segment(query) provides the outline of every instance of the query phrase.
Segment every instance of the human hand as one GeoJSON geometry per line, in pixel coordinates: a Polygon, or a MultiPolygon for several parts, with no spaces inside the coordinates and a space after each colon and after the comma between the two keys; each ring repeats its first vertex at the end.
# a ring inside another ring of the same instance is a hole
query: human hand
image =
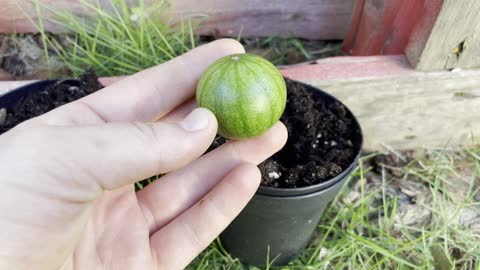
{"type": "Polygon", "coordinates": [[[66,105],[20,125],[0,137],[0,269],[182,269],[218,235],[242,209],[255,192],[259,184],[260,174],[255,165],[267,158],[283,146],[288,135],[285,128],[280,122],[261,137],[242,141],[232,141],[203,156],[198,158],[210,145],[217,131],[217,122],[212,113],[205,109],[196,109],[191,113],[195,105],[191,98],[194,94],[197,81],[205,69],[218,58],[229,54],[245,52],[240,44],[231,40],[220,40],[200,47],[165,64],[140,72],[83,99],[66,105]],[[133,182],[162,173],[169,173],[135,194],[133,182]]]}

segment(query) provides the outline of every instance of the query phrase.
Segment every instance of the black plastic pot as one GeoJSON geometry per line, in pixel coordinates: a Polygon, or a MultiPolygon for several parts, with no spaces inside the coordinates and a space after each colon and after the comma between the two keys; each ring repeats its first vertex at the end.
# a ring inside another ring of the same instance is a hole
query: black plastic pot
{"type": "MultiPolygon", "coordinates": [[[[363,139],[360,126],[352,113],[348,111],[349,115],[354,119],[354,124],[357,128],[353,142],[356,153],[355,158],[348,167],[340,175],[316,185],[300,188],[286,189],[261,186],[253,198],[239,215],[221,235],[221,241],[223,246],[234,258],[238,258],[243,262],[251,265],[262,266],[266,265],[268,257],[272,266],[285,265],[301,253],[308,243],[323,213],[338,193],[357,165],[361,150],[363,139]]],[[[306,85],[307,89],[311,90],[315,99],[326,104],[340,101],[319,89],[306,85]]]]}
{"type": "Polygon", "coordinates": [[[73,79],[67,79],[63,80],[43,80],[31,83],[17,88],[10,91],[3,95],[0,95],[0,108],[6,108],[7,110],[13,107],[29,94],[35,92],[40,92],[45,90],[49,86],[56,84],[66,84],[70,86],[80,86],[80,81],[73,79]]]}

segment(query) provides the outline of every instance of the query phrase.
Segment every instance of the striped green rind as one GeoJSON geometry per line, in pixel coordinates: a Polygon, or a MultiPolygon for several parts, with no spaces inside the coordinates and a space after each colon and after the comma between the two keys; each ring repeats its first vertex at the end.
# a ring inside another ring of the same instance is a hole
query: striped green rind
{"type": "Polygon", "coordinates": [[[251,54],[237,54],[224,57],[218,60],[209,67],[202,76],[197,86],[196,99],[198,106],[211,110],[217,118],[219,126],[218,133],[225,138],[234,139],[241,139],[259,136],[273,126],[280,118],[285,108],[286,102],[286,86],[284,78],[276,67],[262,57],[251,54]]]}

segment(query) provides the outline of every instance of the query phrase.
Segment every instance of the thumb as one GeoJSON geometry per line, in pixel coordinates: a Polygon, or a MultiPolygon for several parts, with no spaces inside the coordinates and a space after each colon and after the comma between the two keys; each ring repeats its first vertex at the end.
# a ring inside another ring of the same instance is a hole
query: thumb
{"type": "Polygon", "coordinates": [[[33,135],[35,145],[43,146],[43,151],[37,147],[33,150],[25,150],[28,155],[37,155],[24,157],[31,160],[38,160],[45,170],[55,170],[57,181],[62,178],[71,182],[71,188],[76,189],[87,188],[91,191],[95,188],[100,191],[105,189],[109,190],[117,188],[154,175],[166,173],[177,169],[187,164],[198,157],[207,150],[216,135],[217,123],[213,114],[207,109],[199,108],[191,112],[183,121],[176,123],[157,122],[153,123],[110,123],[87,126],[37,127],[35,131],[26,129],[18,132],[28,132],[27,137],[31,143],[33,135]],[[52,160],[61,164],[51,164],[52,160]]]}

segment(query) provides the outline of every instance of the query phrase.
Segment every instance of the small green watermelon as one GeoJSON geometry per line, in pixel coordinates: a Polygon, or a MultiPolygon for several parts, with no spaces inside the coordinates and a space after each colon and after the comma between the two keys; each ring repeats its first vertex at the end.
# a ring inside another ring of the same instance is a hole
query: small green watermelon
{"type": "Polygon", "coordinates": [[[234,139],[241,139],[259,136],[273,126],[280,118],[286,106],[286,84],[284,78],[276,67],[264,58],[251,54],[234,54],[222,58],[213,63],[202,76],[197,86],[196,99],[198,106],[211,110],[217,118],[219,126],[218,133],[225,138],[234,139]]]}

